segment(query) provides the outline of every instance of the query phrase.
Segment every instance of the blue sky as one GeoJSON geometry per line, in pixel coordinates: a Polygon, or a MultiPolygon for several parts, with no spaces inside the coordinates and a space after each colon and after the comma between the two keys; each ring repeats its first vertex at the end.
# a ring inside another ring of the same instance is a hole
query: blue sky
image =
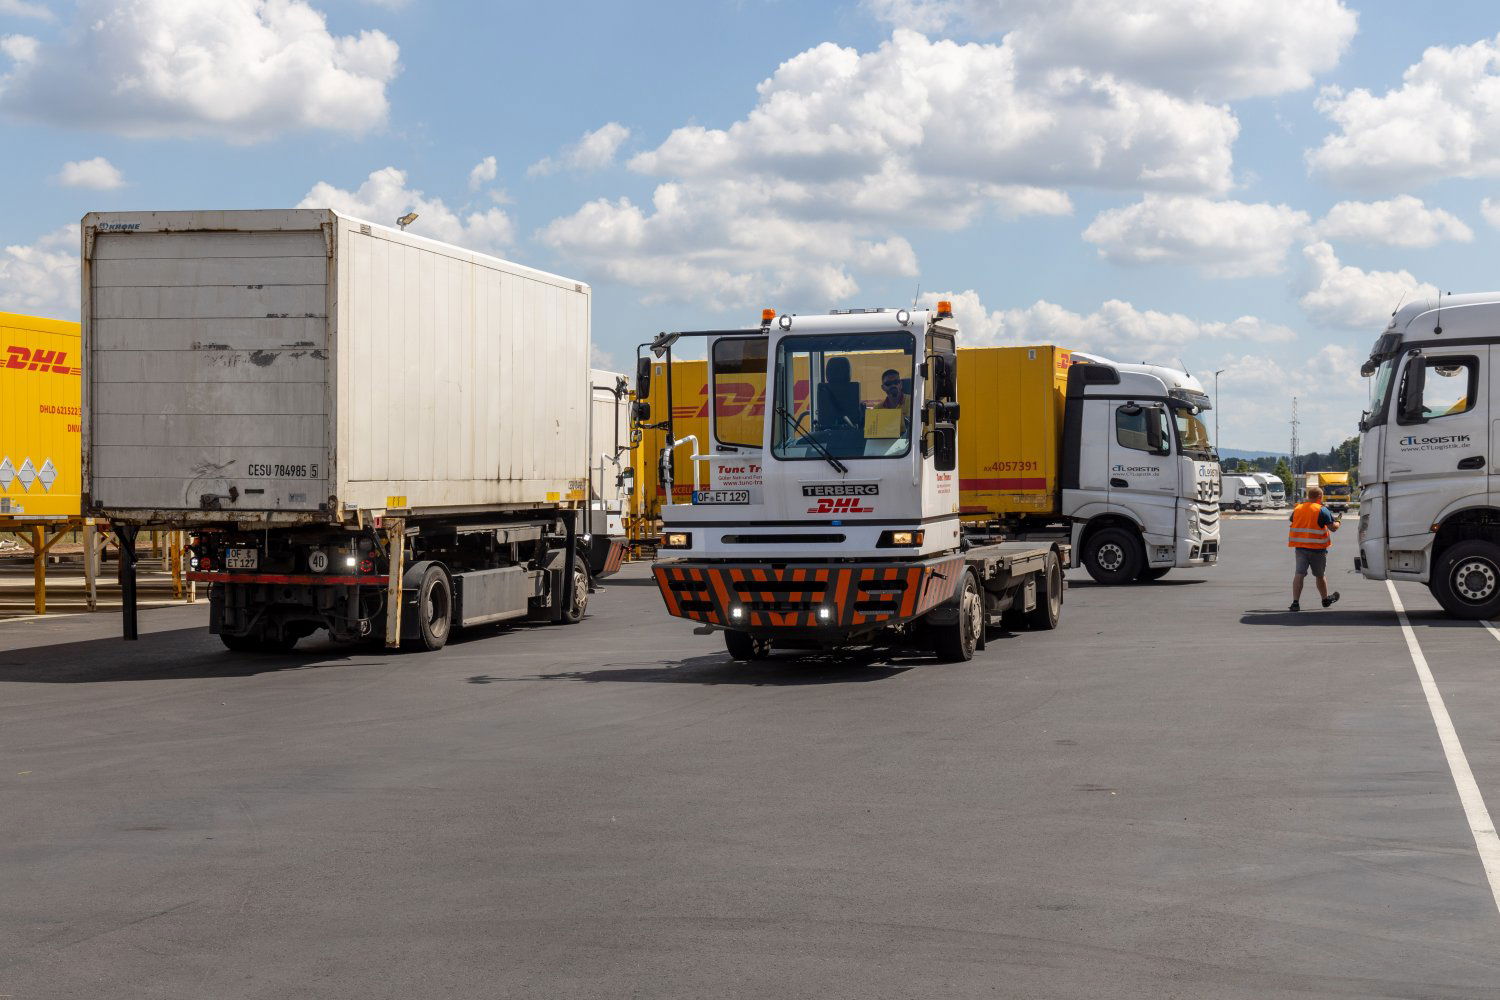
{"type": "Polygon", "coordinates": [[[1407,4],[1322,0],[863,0],[817,5],[767,1],[544,5],[401,0],[0,0],[0,176],[11,196],[0,224],[0,310],[76,315],[76,220],[88,210],[329,206],[387,221],[415,207],[420,231],[590,282],[598,353],[620,367],[653,331],[752,322],[763,305],[799,312],[952,295],[969,343],[1056,343],[1126,360],[1181,361],[1198,375],[1221,369],[1222,444],[1239,448],[1284,448],[1292,394],[1300,396],[1304,444],[1322,449],[1352,432],[1365,394],[1357,366],[1383,319],[1402,297],[1497,287],[1489,266],[1500,246],[1500,11],[1485,3],[1407,4]]]}

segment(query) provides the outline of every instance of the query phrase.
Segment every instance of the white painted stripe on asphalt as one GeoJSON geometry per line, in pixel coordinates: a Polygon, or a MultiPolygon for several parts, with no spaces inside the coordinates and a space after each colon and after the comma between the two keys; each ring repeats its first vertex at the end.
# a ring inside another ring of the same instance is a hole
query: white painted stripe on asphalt
{"type": "Polygon", "coordinates": [[[1420,647],[1393,582],[1387,580],[1388,591],[1408,646],[1409,653],[1416,669],[1454,781],[1496,904],[1500,909],[1500,840],[1451,720],[1443,699],[1420,647]]]}
{"type": "Polygon", "coordinates": [[[1481,620],[1481,623],[1497,641],[1500,641],[1500,630],[1488,620],[1481,620]]]}

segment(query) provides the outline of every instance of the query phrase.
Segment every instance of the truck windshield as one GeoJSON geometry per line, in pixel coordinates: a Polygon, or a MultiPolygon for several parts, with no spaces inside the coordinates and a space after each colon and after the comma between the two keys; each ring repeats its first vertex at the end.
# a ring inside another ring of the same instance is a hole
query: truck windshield
{"type": "Polygon", "coordinates": [[[1182,408],[1174,408],[1180,454],[1199,460],[1212,460],[1213,455],[1212,443],[1206,426],[1199,417],[1182,408]]]}
{"type": "Polygon", "coordinates": [[[912,404],[915,340],[907,333],[869,333],[786,337],[779,342],[774,376],[775,394],[772,441],[772,454],[783,460],[824,460],[831,458],[895,458],[909,453],[912,433],[912,404]]]}

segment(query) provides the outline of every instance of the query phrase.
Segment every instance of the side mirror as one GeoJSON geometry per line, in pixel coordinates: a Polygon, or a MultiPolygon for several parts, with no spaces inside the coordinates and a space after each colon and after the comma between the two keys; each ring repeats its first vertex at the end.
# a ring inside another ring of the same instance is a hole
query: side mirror
{"type": "Polygon", "coordinates": [[[933,378],[934,395],[937,400],[952,401],[956,396],[955,356],[946,354],[935,354],[931,359],[933,378]]]}
{"type": "Polygon", "coordinates": [[[649,358],[642,357],[637,359],[636,383],[635,394],[638,401],[644,401],[649,397],[650,393],[652,363],[649,358]]]}
{"type": "Polygon", "coordinates": [[[649,403],[637,398],[632,404],[631,413],[631,418],[634,423],[638,425],[644,425],[650,422],[651,416],[651,408],[649,403]]]}
{"type": "Polygon", "coordinates": [[[1414,351],[1407,365],[1401,396],[1401,420],[1407,423],[1421,422],[1426,419],[1423,409],[1423,398],[1425,387],[1426,361],[1414,351]]]}
{"type": "Polygon", "coordinates": [[[1161,411],[1153,406],[1148,412],[1145,427],[1147,442],[1150,451],[1157,454],[1163,454],[1163,437],[1160,419],[1161,411]]]}
{"type": "Polygon", "coordinates": [[[936,471],[952,471],[957,467],[956,430],[951,426],[937,427],[932,433],[933,447],[936,471]]]}
{"type": "Polygon", "coordinates": [[[933,401],[929,405],[932,411],[933,423],[938,424],[952,424],[958,421],[960,414],[960,405],[956,402],[933,401]]]}

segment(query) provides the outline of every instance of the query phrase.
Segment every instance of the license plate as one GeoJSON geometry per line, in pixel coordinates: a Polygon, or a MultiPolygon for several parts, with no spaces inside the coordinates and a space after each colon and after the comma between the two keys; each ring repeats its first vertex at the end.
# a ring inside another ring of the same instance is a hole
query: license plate
{"type": "Polygon", "coordinates": [[[258,551],[253,549],[234,548],[225,550],[225,567],[232,570],[241,569],[253,570],[258,567],[258,551]]]}
{"type": "Polygon", "coordinates": [[[695,491],[692,496],[692,503],[696,505],[705,504],[749,504],[749,490],[710,490],[708,491],[695,491]]]}

